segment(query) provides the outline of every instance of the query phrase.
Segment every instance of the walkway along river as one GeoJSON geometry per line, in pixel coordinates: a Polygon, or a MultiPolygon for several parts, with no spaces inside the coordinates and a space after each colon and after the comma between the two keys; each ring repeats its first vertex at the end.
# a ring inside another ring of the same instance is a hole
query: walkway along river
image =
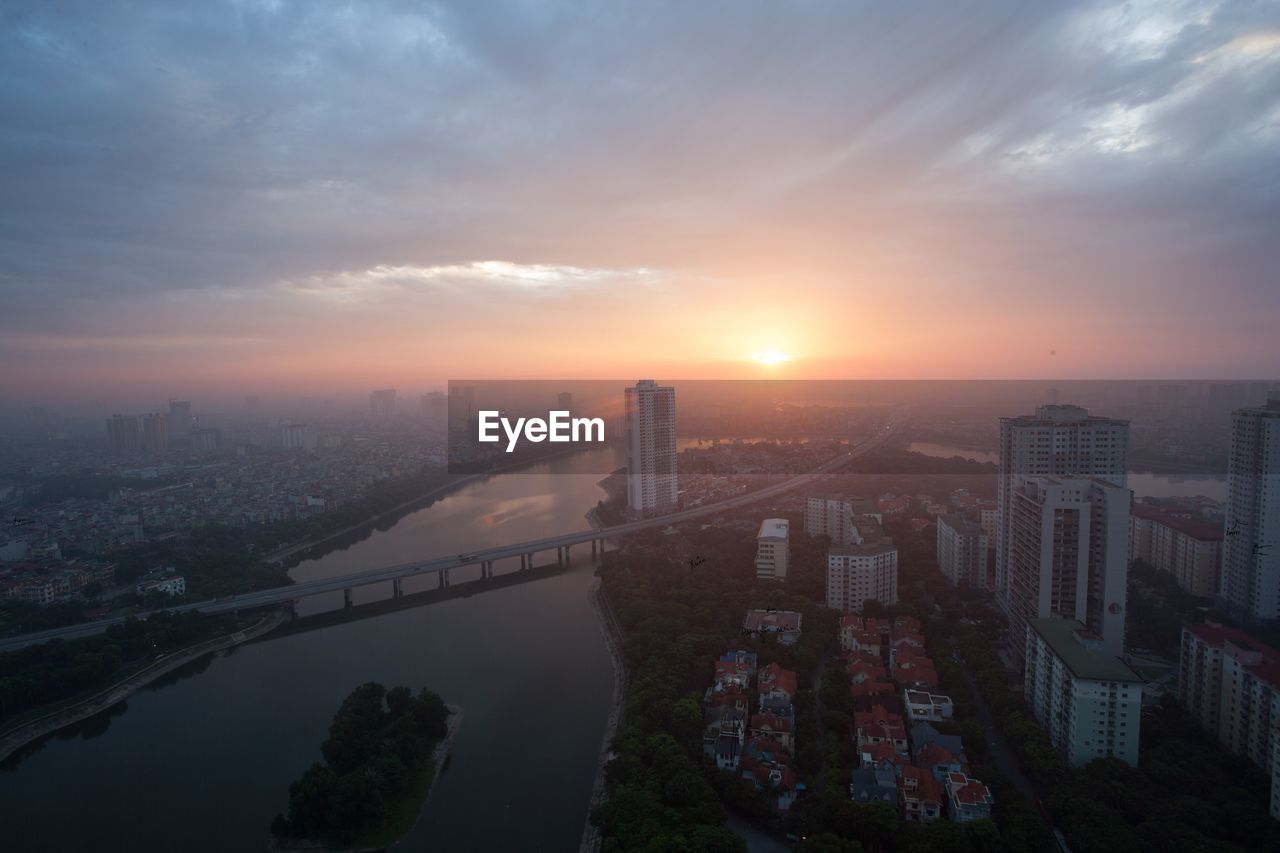
{"type": "MultiPolygon", "coordinates": [[[[129,850],[134,851],[248,851],[265,849],[271,817],[286,806],[288,784],[316,759],[334,709],[352,687],[367,680],[426,687],[466,708],[467,721],[451,750],[451,767],[437,782],[421,819],[397,850],[571,850],[579,845],[614,687],[614,674],[590,598],[594,566],[586,549],[577,549],[570,570],[541,580],[358,621],[258,641],[221,654],[202,672],[128,697],[124,714],[96,717],[56,733],[25,759],[0,771],[0,821],[6,829],[6,848],[27,851],[129,850]]],[[[291,572],[296,579],[318,578],[435,554],[459,553],[589,527],[584,514],[606,495],[596,484],[607,465],[584,454],[471,484],[343,551],[301,563],[291,572]]],[[[343,606],[340,592],[302,601],[303,614],[343,606]]],[[[357,602],[387,595],[389,589],[357,589],[357,602]]]]}

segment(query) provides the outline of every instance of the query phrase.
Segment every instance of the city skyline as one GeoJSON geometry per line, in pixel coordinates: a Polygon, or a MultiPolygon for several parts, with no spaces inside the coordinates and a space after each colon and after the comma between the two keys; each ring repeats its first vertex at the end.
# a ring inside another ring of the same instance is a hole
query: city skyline
{"type": "Polygon", "coordinates": [[[811,6],[604,7],[584,16],[567,5],[475,10],[465,5],[206,4],[181,11],[100,3],[66,16],[43,4],[14,5],[1,32],[0,101],[8,115],[0,142],[10,190],[0,210],[0,359],[25,365],[0,377],[0,393],[22,396],[142,393],[204,396],[252,385],[268,394],[327,386],[348,389],[429,384],[460,373],[549,378],[571,363],[583,376],[758,377],[1263,377],[1277,372],[1269,325],[1280,306],[1269,272],[1280,265],[1274,240],[1280,29],[1269,4],[1016,5],[1001,9],[811,6]],[[677,306],[657,328],[630,324],[637,302],[677,306]]]}

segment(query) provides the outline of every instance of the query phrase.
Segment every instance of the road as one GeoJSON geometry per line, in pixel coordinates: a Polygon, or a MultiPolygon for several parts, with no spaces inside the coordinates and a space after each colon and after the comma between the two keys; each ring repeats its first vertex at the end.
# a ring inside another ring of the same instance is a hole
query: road
{"type": "MultiPolygon", "coordinates": [[[[166,609],[172,612],[195,611],[214,614],[279,604],[316,594],[337,591],[424,574],[435,573],[526,554],[616,537],[704,517],[749,505],[799,488],[834,472],[855,459],[883,445],[896,433],[904,418],[903,410],[898,410],[879,434],[808,472],[745,494],[717,502],[638,521],[481,550],[464,555],[452,555],[375,569],[211,600],[178,605],[166,609]]],[[[99,633],[129,617],[123,616],[25,634],[0,640],[0,652],[54,639],[69,639],[99,633]]],[[[151,613],[141,613],[133,618],[145,618],[151,613]]]]}

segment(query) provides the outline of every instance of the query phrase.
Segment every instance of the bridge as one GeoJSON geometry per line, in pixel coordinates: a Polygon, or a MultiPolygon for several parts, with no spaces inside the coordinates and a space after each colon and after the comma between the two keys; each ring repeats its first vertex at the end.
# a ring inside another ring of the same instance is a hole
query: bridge
{"type": "MultiPolygon", "coordinates": [[[[351,606],[353,589],[370,585],[390,582],[393,598],[402,596],[404,578],[435,574],[439,588],[449,587],[452,572],[479,565],[481,578],[493,578],[493,564],[501,559],[519,558],[521,571],[532,569],[536,555],[554,550],[556,565],[568,564],[572,547],[590,545],[592,555],[603,552],[605,540],[705,517],[753,504],[812,483],[838,470],[849,462],[881,446],[892,437],[902,422],[902,415],[898,412],[878,434],[815,468],[781,482],[725,500],[636,521],[454,555],[422,560],[199,602],[177,605],[165,609],[171,612],[197,611],[206,614],[217,614],[291,603],[301,598],[324,593],[343,591],[345,606],[351,606]]],[[[67,639],[99,633],[130,617],[122,616],[31,633],[0,640],[0,652],[58,638],[67,639]]],[[[145,619],[150,613],[134,614],[132,618],[145,619]]]]}

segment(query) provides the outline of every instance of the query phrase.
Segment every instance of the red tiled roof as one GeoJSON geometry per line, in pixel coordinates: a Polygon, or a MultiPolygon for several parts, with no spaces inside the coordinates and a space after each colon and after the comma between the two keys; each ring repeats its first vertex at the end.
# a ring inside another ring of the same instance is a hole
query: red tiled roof
{"type": "Polygon", "coordinates": [[[1184,514],[1164,508],[1138,502],[1133,502],[1131,510],[1132,515],[1164,525],[1201,541],[1223,541],[1223,530],[1221,526],[1204,520],[1188,517],[1184,514]]]}
{"type": "Polygon", "coordinates": [[[793,725],[790,720],[773,714],[765,713],[752,715],[750,722],[750,728],[754,730],[763,729],[767,728],[777,732],[788,732],[792,731],[793,725]]]}
{"type": "Polygon", "coordinates": [[[759,687],[761,692],[767,692],[773,689],[780,690],[790,696],[794,696],[797,689],[797,676],[795,672],[781,668],[776,662],[762,669],[759,676],[759,687]]]}

